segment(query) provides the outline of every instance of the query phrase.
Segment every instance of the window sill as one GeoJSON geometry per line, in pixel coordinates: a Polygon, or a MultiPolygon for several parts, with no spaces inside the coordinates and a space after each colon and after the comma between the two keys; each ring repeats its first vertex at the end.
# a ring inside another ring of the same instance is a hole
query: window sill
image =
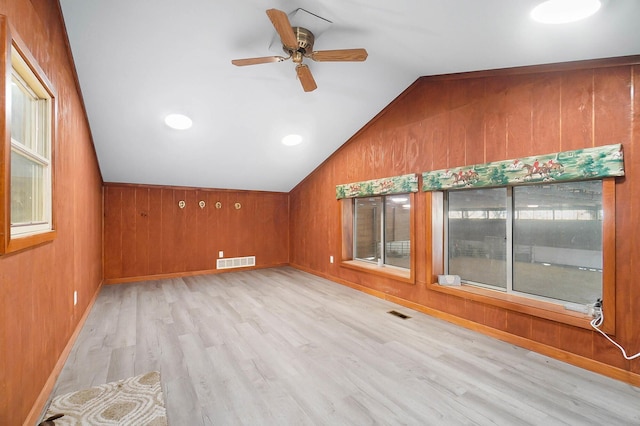
{"type": "Polygon", "coordinates": [[[5,248],[1,254],[7,254],[16,252],[40,245],[54,240],[56,236],[56,231],[54,230],[39,233],[20,237],[11,237],[4,248],[0,244],[0,249],[5,248]]]}
{"type": "Polygon", "coordinates": [[[557,304],[504,293],[498,291],[481,288],[462,284],[461,286],[443,286],[436,283],[427,284],[428,289],[440,292],[502,308],[513,311],[585,329],[591,329],[590,321],[593,319],[589,316],[578,312],[568,310],[557,304]]]}
{"type": "Polygon", "coordinates": [[[388,278],[392,278],[399,281],[410,284],[415,284],[415,280],[410,270],[387,265],[383,266],[379,266],[373,263],[356,260],[347,260],[341,262],[340,266],[350,269],[370,273],[388,278]]]}

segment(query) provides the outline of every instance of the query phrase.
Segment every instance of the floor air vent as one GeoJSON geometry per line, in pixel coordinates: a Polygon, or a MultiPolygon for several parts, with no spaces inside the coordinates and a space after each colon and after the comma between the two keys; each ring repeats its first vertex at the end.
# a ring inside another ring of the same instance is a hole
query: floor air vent
{"type": "Polygon", "coordinates": [[[225,258],[221,259],[217,259],[217,269],[223,269],[238,268],[255,266],[255,256],[246,256],[248,257],[225,258]]]}
{"type": "Polygon", "coordinates": [[[411,317],[401,313],[394,310],[388,311],[389,314],[396,316],[402,319],[407,319],[411,318],[411,317]]]}

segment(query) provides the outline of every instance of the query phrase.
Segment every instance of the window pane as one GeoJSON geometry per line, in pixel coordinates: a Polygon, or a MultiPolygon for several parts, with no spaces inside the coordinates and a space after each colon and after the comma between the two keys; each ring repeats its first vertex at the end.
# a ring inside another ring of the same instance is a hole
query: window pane
{"type": "Polygon", "coordinates": [[[465,281],[493,286],[506,289],[506,220],[507,214],[506,199],[506,188],[459,191],[452,191],[448,193],[448,273],[458,275],[465,281]]]}
{"type": "Polygon", "coordinates": [[[44,166],[32,161],[13,150],[11,157],[11,226],[38,223],[46,221],[44,213],[44,166]]]}
{"type": "Polygon", "coordinates": [[[30,111],[33,111],[35,101],[21,81],[14,76],[11,85],[12,90],[11,127],[11,136],[13,140],[31,149],[33,148],[33,140],[29,131],[33,126],[31,122],[33,115],[30,111]]]}
{"type": "Polygon", "coordinates": [[[516,214],[514,222],[514,246],[513,289],[520,292],[583,304],[595,302],[602,294],[602,186],[602,181],[588,181],[557,184],[513,187],[514,208],[516,212],[532,212],[525,214],[516,214]]]}
{"type": "Polygon", "coordinates": [[[385,264],[410,269],[410,200],[408,195],[386,196],[385,209],[385,264]]]}
{"type": "Polygon", "coordinates": [[[381,257],[380,247],[381,245],[381,217],[383,205],[382,197],[372,197],[370,198],[362,198],[354,200],[355,206],[355,222],[354,226],[355,230],[354,243],[355,258],[363,260],[375,261],[381,257]]]}

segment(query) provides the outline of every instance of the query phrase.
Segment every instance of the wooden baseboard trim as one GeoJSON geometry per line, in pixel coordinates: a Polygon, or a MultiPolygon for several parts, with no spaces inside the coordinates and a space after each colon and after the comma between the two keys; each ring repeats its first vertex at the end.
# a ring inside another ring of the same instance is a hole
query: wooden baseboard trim
{"type": "Polygon", "coordinates": [[[31,426],[38,423],[43,413],[45,407],[51,395],[51,393],[77,338],[85,323],[92,308],[96,301],[104,282],[101,282],[98,287],[78,323],[68,342],[60,355],[52,371],[25,420],[22,426],[31,426]]]}
{"type": "Polygon", "coordinates": [[[262,269],[286,266],[288,266],[288,263],[279,263],[281,264],[264,265],[252,267],[248,267],[228,269],[213,269],[193,271],[188,271],[171,273],[147,275],[130,277],[116,278],[105,278],[104,282],[106,285],[130,283],[135,282],[148,281],[164,279],[178,278],[191,276],[216,274],[241,271],[262,269]]]}
{"type": "Polygon", "coordinates": [[[500,330],[421,305],[417,303],[391,295],[345,280],[324,274],[296,264],[290,264],[290,266],[300,270],[355,289],[382,299],[390,301],[406,307],[486,335],[570,364],[636,386],[640,386],[640,375],[632,372],[585,357],[500,330]]]}

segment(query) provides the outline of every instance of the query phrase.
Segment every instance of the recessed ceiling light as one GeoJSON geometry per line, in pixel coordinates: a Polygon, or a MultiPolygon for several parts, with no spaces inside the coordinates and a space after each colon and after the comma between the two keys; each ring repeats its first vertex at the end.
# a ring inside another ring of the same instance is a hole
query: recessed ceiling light
{"type": "Polygon", "coordinates": [[[547,0],[534,8],[531,12],[530,16],[536,21],[548,24],[559,24],[572,22],[587,18],[597,12],[601,6],[601,0],[547,0]]]}
{"type": "Polygon", "coordinates": [[[285,136],[282,140],[282,144],[286,145],[287,146],[294,146],[300,144],[302,141],[302,136],[301,136],[297,134],[292,134],[285,136]]]}
{"type": "Polygon", "coordinates": [[[189,129],[192,125],[192,120],[188,117],[184,115],[180,114],[170,114],[165,117],[165,124],[170,127],[174,129],[181,130],[189,129]]]}

